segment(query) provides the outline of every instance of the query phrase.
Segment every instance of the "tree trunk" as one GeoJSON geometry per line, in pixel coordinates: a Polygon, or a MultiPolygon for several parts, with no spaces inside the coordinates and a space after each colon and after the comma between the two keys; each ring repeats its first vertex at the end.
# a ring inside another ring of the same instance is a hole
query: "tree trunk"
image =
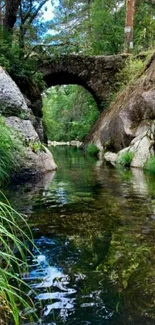
{"type": "Polygon", "coordinates": [[[5,0],[5,14],[3,23],[5,31],[12,35],[13,31],[13,28],[16,21],[18,8],[21,1],[22,0],[5,0]]]}
{"type": "Polygon", "coordinates": [[[125,31],[125,52],[130,52],[133,48],[133,30],[134,18],[135,0],[126,0],[126,14],[125,31]]]}

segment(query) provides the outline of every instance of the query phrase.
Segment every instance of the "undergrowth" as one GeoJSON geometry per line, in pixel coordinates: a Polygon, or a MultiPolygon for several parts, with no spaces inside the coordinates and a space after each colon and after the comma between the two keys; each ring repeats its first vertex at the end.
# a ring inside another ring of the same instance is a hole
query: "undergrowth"
{"type": "Polygon", "coordinates": [[[124,167],[130,167],[132,160],[134,156],[135,155],[131,152],[128,151],[123,153],[117,158],[117,164],[118,164],[124,167]]]}
{"type": "Polygon", "coordinates": [[[142,54],[136,57],[134,56],[128,56],[130,57],[126,60],[124,68],[120,70],[118,74],[117,75],[117,85],[120,90],[123,90],[127,85],[131,85],[132,84],[141,76],[143,72],[153,53],[152,51],[148,51],[142,55],[142,54]]]}
{"type": "Polygon", "coordinates": [[[86,148],[86,153],[87,153],[92,156],[97,156],[99,152],[99,150],[95,144],[89,144],[86,148]]]}

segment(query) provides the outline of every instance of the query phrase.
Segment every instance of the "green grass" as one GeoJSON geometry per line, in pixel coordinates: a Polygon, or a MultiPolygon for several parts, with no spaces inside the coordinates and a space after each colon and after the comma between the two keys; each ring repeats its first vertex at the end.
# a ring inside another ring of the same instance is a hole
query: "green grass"
{"type": "Polygon", "coordinates": [[[87,153],[92,156],[97,156],[99,152],[99,151],[98,147],[94,144],[89,144],[86,148],[86,153],[87,153]]]}
{"type": "Polygon", "coordinates": [[[144,170],[151,172],[149,173],[154,173],[155,175],[155,156],[151,156],[153,157],[149,158],[144,167],[144,170]]]}
{"type": "MultiPolygon", "coordinates": [[[[6,203],[0,201],[0,321],[2,321],[2,324],[11,324],[20,325],[21,321],[24,316],[24,310],[30,310],[30,306],[33,307],[32,301],[26,297],[26,287],[29,287],[22,279],[22,274],[28,271],[28,267],[26,261],[26,254],[30,254],[32,255],[28,248],[27,243],[31,243],[33,246],[33,241],[32,237],[31,232],[23,217],[18,213],[10,206],[8,202],[6,203]],[[22,229],[19,226],[19,222],[22,223],[22,229]],[[18,257],[13,253],[18,251],[18,257]],[[26,232],[22,230],[24,228],[26,228],[26,232]]],[[[29,316],[29,321],[32,321],[32,316],[29,316]]]]}
{"type": "Polygon", "coordinates": [[[130,167],[132,160],[134,156],[135,155],[131,152],[128,151],[123,153],[118,157],[117,161],[117,165],[118,164],[124,167],[130,167]]]}

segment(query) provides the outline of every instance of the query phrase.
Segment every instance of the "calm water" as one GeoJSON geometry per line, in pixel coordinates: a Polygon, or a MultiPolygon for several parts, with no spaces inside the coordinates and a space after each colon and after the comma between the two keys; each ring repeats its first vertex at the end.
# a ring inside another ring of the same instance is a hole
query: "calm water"
{"type": "MultiPolygon", "coordinates": [[[[35,290],[35,295],[31,294],[35,302],[38,316],[42,324],[49,325],[61,324],[80,325],[98,325],[102,324],[109,325],[155,325],[155,248],[154,244],[155,230],[155,177],[143,174],[143,172],[135,169],[131,171],[104,166],[92,158],[84,156],[79,149],[58,147],[53,149],[53,153],[58,166],[58,171],[54,174],[50,174],[37,184],[33,183],[13,187],[6,193],[14,207],[26,215],[33,231],[36,245],[39,249],[40,253],[33,251],[35,258],[34,262],[29,258],[30,271],[26,276],[26,280],[35,290]]],[[[30,324],[41,324],[36,322],[30,324]]]]}

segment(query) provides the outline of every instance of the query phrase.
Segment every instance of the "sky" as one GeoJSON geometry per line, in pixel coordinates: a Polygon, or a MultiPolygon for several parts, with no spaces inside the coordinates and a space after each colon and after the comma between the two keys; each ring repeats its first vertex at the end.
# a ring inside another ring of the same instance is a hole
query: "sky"
{"type": "Polygon", "coordinates": [[[56,0],[54,1],[54,5],[51,5],[51,0],[50,0],[46,3],[45,7],[47,8],[47,12],[46,10],[44,14],[44,19],[47,21],[53,19],[54,13],[54,8],[57,4],[58,6],[58,0],[56,0]]]}

